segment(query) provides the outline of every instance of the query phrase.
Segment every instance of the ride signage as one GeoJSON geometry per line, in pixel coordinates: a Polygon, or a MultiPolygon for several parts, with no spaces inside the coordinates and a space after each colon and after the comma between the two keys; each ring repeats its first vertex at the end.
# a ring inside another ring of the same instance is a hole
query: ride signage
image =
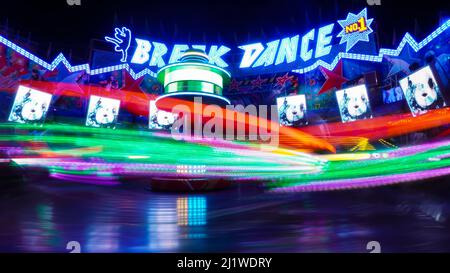
{"type": "Polygon", "coordinates": [[[373,19],[368,19],[367,10],[363,10],[357,14],[349,13],[346,19],[317,28],[312,29],[303,34],[274,40],[264,43],[260,42],[238,46],[234,49],[224,45],[176,44],[169,46],[162,42],[152,41],[139,37],[134,37],[130,29],[126,27],[116,28],[114,35],[105,37],[106,41],[113,44],[115,52],[120,53],[120,62],[129,64],[134,67],[143,66],[155,72],[160,68],[170,64],[178,62],[183,53],[190,48],[201,49],[208,55],[211,64],[237,72],[249,73],[266,69],[274,70],[299,69],[307,69],[319,61],[328,62],[333,59],[340,53],[354,53],[375,51],[371,26],[373,19]],[[238,63],[229,64],[226,57],[233,50],[232,54],[240,56],[238,63]],[[358,44],[362,45],[358,48],[354,48],[358,44]]]}

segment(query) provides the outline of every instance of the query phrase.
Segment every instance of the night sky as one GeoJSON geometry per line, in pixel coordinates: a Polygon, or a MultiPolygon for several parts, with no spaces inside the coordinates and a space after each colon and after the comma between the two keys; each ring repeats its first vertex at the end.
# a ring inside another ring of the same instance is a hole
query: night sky
{"type": "Polygon", "coordinates": [[[146,1],[124,0],[83,0],[80,7],[67,5],[66,0],[9,0],[0,4],[0,24],[14,30],[15,35],[27,37],[31,36],[31,40],[39,44],[39,51],[47,51],[49,43],[52,43],[51,55],[55,55],[61,51],[65,53],[72,52],[76,59],[86,59],[89,53],[88,47],[92,39],[101,39],[112,32],[114,26],[128,26],[138,35],[152,40],[170,43],[176,42],[189,43],[218,43],[232,46],[257,41],[268,41],[292,35],[302,34],[311,29],[345,18],[348,12],[358,13],[363,7],[368,7],[370,17],[375,18],[376,30],[383,46],[391,47],[394,28],[399,40],[404,33],[417,31],[418,39],[422,38],[438,26],[440,15],[449,17],[450,1],[426,0],[423,5],[416,3],[421,1],[391,0],[381,0],[382,6],[368,6],[366,0],[325,0],[303,1],[274,0],[221,1],[191,0],[187,1],[173,0],[150,0],[146,1]]]}

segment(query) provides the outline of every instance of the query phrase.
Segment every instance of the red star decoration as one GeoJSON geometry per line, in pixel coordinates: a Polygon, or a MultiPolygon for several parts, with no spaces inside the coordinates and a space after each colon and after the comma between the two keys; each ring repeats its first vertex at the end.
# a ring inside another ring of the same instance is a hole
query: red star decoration
{"type": "Polygon", "coordinates": [[[141,89],[141,85],[145,78],[145,75],[135,80],[129,74],[126,70],[124,73],[124,81],[123,86],[119,90],[114,91],[118,93],[122,93],[123,98],[123,102],[121,102],[121,108],[123,104],[123,106],[132,113],[136,115],[144,115],[148,110],[148,106],[146,102],[151,99],[152,95],[145,92],[141,89]]]}
{"type": "Polygon", "coordinates": [[[242,82],[242,81],[240,82],[235,79],[232,79],[230,83],[229,88],[230,91],[234,90],[239,91],[239,88],[242,82]]]}
{"type": "Polygon", "coordinates": [[[335,69],[331,71],[323,67],[320,67],[320,70],[326,79],[325,83],[323,85],[318,93],[319,95],[328,91],[335,87],[338,90],[342,88],[342,84],[348,81],[343,75],[343,68],[342,61],[339,61],[339,62],[335,68],[335,69]]]}
{"type": "Polygon", "coordinates": [[[277,86],[284,87],[286,83],[287,82],[292,80],[294,76],[289,76],[287,72],[286,74],[280,77],[276,78],[277,84],[277,86]]]}
{"type": "Polygon", "coordinates": [[[143,93],[142,89],[140,88],[141,84],[145,77],[146,76],[142,76],[142,77],[135,80],[131,77],[128,72],[124,72],[125,76],[124,84],[120,89],[128,91],[138,92],[139,93],[143,93]]]}
{"type": "MultiPolygon", "coordinates": [[[[52,71],[46,70],[45,71],[43,77],[47,79],[50,78],[58,76],[59,72],[59,71],[60,70],[56,69],[52,71]]],[[[36,66],[36,69],[41,70],[42,70],[42,67],[38,66],[36,66]]]]}
{"type": "Polygon", "coordinates": [[[259,88],[257,89],[262,89],[262,84],[268,81],[266,80],[268,79],[261,79],[261,78],[259,75],[256,79],[251,81],[252,86],[252,90],[253,89],[259,88]]]}

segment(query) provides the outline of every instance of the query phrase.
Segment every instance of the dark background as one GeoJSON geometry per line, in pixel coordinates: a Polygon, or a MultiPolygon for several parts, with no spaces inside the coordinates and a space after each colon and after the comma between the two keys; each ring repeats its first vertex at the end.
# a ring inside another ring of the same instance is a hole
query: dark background
{"type": "Polygon", "coordinates": [[[25,37],[39,45],[41,51],[53,56],[61,52],[75,56],[74,60],[86,60],[89,53],[88,47],[92,39],[101,39],[112,32],[114,26],[129,26],[137,35],[168,43],[174,42],[193,43],[219,43],[229,45],[242,44],[253,41],[271,40],[290,35],[302,34],[308,30],[345,18],[348,12],[356,13],[366,6],[369,10],[369,17],[375,18],[376,29],[382,46],[391,47],[394,42],[398,43],[404,33],[408,32],[417,35],[420,40],[438,26],[440,17],[449,18],[450,1],[440,0],[413,1],[399,0],[381,0],[381,6],[369,6],[366,0],[299,0],[295,1],[283,0],[231,0],[227,1],[199,0],[152,0],[148,1],[128,0],[81,0],[81,6],[69,6],[65,0],[10,0],[0,3],[0,25],[5,26],[12,30],[17,37],[25,37]]]}

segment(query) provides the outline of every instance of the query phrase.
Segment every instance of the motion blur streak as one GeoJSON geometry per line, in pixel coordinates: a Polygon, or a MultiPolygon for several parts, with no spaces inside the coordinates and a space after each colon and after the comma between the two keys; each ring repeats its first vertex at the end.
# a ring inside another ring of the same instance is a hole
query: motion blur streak
{"type": "MultiPolygon", "coordinates": [[[[450,124],[450,108],[441,108],[443,109],[430,110],[421,116],[413,117],[410,113],[384,116],[366,120],[361,120],[349,123],[331,123],[327,124],[327,128],[330,133],[329,133],[328,137],[332,139],[335,138],[342,139],[360,137],[368,138],[370,140],[377,140],[383,138],[387,138],[425,130],[450,124]]],[[[320,126],[310,126],[303,129],[304,132],[316,136],[322,136],[320,126]]]]}
{"type": "Polygon", "coordinates": [[[119,178],[125,176],[219,179],[233,180],[237,182],[254,181],[265,182],[272,192],[333,190],[376,186],[421,180],[450,174],[450,141],[439,141],[406,147],[366,152],[315,155],[282,148],[268,150],[259,144],[207,139],[193,139],[189,141],[174,141],[169,134],[126,130],[114,130],[62,125],[45,125],[41,127],[26,125],[14,125],[2,124],[0,129],[3,133],[0,137],[0,147],[3,154],[21,166],[40,168],[49,172],[50,176],[61,180],[103,185],[115,185],[119,183],[119,178]]]}
{"type": "Polygon", "coordinates": [[[274,192],[309,191],[320,191],[346,189],[378,186],[422,180],[443,176],[450,174],[450,141],[441,141],[397,149],[387,150],[381,153],[377,152],[369,153],[361,153],[358,159],[355,155],[323,156],[330,160],[325,170],[318,174],[312,174],[305,177],[300,177],[294,181],[279,181],[271,184],[270,186],[274,192]]]}
{"type": "Polygon", "coordinates": [[[21,166],[36,167],[47,169],[52,177],[71,181],[78,180],[83,183],[89,182],[100,184],[109,183],[120,176],[179,177],[233,179],[242,180],[268,179],[283,177],[298,177],[304,174],[321,172],[327,161],[311,155],[293,151],[285,151],[281,149],[277,149],[272,152],[262,151],[258,145],[242,143],[221,141],[195,140],[191,142],[174,140],[167,134],[127,130],[115,130],[92,128],[78,126],[46,125],[40,127],[25,125],[0,125],[0,129],[4,132],[0,137],[0,145],[7,156],[21,166]]]}

